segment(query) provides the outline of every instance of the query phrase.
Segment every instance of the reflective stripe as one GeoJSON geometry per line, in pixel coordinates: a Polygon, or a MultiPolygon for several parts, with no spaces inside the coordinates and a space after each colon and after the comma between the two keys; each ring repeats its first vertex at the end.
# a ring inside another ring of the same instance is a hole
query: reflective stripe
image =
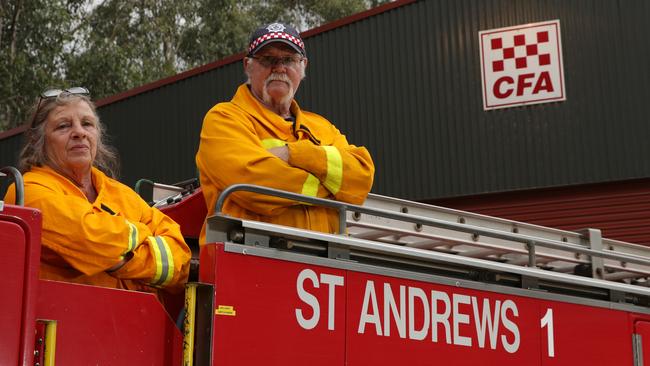
{"type": "Polygon", "coordinates": [[[313,175],[308,173],[307,179],[305,181],[303,185],[301,193],[308,196],[317,197],[318,193],[318,188],[320,183],[318,179],[313,175]]]}
{"type": "Polygon", "coordinates": [[[265,139],[261,141],[262,144],[265,149],[269,149],[271,148],[285,146],[287,142],[282,140],[271,138],[267,139],[265,139]]]}
{"type": "Polygon", "coordinates": [[[151,283],[153,286],[165,286],[171,281],[174,271],[173,257],[170,249],[165,239],[159,236],[157,236],[148,238],[152,244],[153,249],[156,262],[156,271],[151,283]]]}
{"type": "Polygon", "coordinates": [[[327,158],[327,174],[325,180],[323,184],[332,194],[337,194],[341,187],[343,176],[343,164],[341,155],[339,151],[336,147],[332,146],[323,146],[324,151],[325,150],[327,158]]]}
{"type": "Polygon", "coordinates": [[[138,236],[138,230],[136,226],[127,220],[126,221],[127,225],[128,223],[129,229],[129,238],[128,245],[127,249],[124,254],[132,251],[136,248],[138,236]]]}

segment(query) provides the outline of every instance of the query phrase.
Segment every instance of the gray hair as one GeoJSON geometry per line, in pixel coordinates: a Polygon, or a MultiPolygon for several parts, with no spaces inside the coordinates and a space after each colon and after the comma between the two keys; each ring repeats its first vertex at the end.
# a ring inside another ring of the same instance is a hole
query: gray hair
{"type": "Polygon", "coordinates": [[[40,167],[48,164],[49,160],[45,148],[45,122],[51,111],[57,107],[67,105],[81,100],[87,103],[98,121],[96,126],[98,131],[97,144],[97,153],[92,165],[99,169],[110,177],[116,178],[118,174],[119,166],[118,158],[116,150],[105,143],[105,128],[99,119],[96,111],[96,107],[88,96],[63,92],[58,97],[44,98],[39,98],[30,109],[28,116],[31,116],[30,121],[33,121],[25,133],[25,144],[20,153],[18,161],[18,168],[23,174],[35,166],[40,167]]]}

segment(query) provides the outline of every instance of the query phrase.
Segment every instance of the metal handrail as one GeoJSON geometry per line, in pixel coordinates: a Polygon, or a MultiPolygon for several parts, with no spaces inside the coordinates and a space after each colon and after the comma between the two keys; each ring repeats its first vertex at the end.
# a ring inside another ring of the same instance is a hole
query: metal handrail
{"type": "Polygon", "coordinates": [[[339,234],[345,234],[346,230],[346,213],[349,205],[343,202],[335,201],[308,196],[261,186],[249,184],[235,184],[226,188],[220,195],[215,206],[215,213],[221,214],[224,202],[227,197],[234,192],[239,191],[244,191],[263,194],[293,200],[299,202],[314,204],[337,209],[339,216],[339,234]]]}
{"type": "Polygon", "coordinates": [[[636,255],[614,253],[590,249],[579,245],[567,243],[551,239],[534,237],[517,233],[513,233],[475,226],[408,214],[395,212],[376,208],[372,208],[298,194],[250,184],[236,184],[228,187],[222,192],[216,203],[215,212],[220,214],[226,197],[236,191],[245,191],[269,195],[294,200],[300,202],[309,203],[338,209],[339,215],[339,234],[346,234],[346,211],[356,212],[419,224],[482,235],[499,239],[521,242],[529,245],[529,254],[534,255],[534,246],[540,246],[553,249],[566,250],[575,253],[583,254],[595,257],[600,257],[625,262],[650,266],[650,260],[636,255]]]}
{"type": "Polygon", "coordinates": [[[11,175],[13,177],[15,184],[15,204],[19,206],[24,206],[24,182],[22,174],[15,168],[10,166],[0,168],[0,172],[1,172],[7,175],[11,175]]]}

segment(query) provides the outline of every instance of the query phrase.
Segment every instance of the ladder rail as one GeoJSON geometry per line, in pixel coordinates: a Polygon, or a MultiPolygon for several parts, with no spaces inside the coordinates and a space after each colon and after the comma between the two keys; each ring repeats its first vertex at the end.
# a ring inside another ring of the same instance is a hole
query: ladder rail
{"type": "MultiPolygon", "coordinates": [[[[542,227],[460,211],[395,199],[388,199],[390,204],[408,204],[397,211],[371,206],[378,198],[386,200],[383,196],[372,195],[366,205],[362,206],[324,199],[248,184],[237,184],[226,188],[219,197],[215,207],[215,213],[221,214],[224,202],[230,194],[239,191],[245,191],[274,196],[336,209],[339,215],[339,234],[346,234],[348,223],[351,229],[361,226],[359,222],[365,219],[374,218],[378,221],[383,221],[387,225],[378,225],[372,229],[378,232],[373,235],[381,235],[380,231],[385,231],[389,235],[416,236],[424,227],[429,227],[470,234],[473,238],[482,237],[501,240],[500,247],[489,248],[499,251],[504,248],[505,252],[520,251],[523,243],[528,253],[527,266],[536,266],[538,256],[564,261],[583,263],[587,259],[580,257],[602,258],[604,269],[619,269],[623,267],[625,271],[635,272],[643,274],[650,273],[650,249],[626,243],[604,239],[598,250],[592,249],[585,244],[589,242],[589,238],[577,233],[542,227]],[[459,222],[437,218],[432,215],[436,213],[455,216],[460,215],[473,219],[471,225],[466,220],[459,222]],[[507,231],[490,227],[488,223],[493,223],[497,227],[521,227],[525,233],[507,231]],[[404,223],[414,225],[412,230],[400,233],[396,230],[404,223]],[[558,252],[567,252],[575,256],[575,261],[565,255],[554,255],[558,252]],[[510,241],[520,243],[519,247],[507,246],[510,241]],[[613,248],[627,248],[626,252],[617,251],[613,248]],[[419,214],[410,213],[414,211],[419,214]]],[[[447,240],[480,246],[479,244],[451,236],[447,240]]]]}
{"type": "MultiPolygon", "coordinates": [[[[427,215],[431,214],[449,221],[463,220],[467,224],[479,226],[499,227],[501,231],[510,231],[515,230],[521,233],[527,233],[531,236],[549,238],[569,243],[580,244],[584,241],[584,235],[578,232],[546,227],[528,223],[521,222],[443,207],[374,194],[369,194],[364,206],[387,208],[393,211],[407,211],[414,214],[427,215]]],[[[648,247],[607,238],[602,238],[603,246],[614,252],[619,252],[646,258],[650,258],[650,248],[648,247]]]]}
{"type": "MultiPolygon", "coordinates": [[[[237,219],[238,225],[244,230],[250,230],[258,235],[265,233],[269,235],[276,235],[289,238],[302,238],[324,243],[331,243],[347,248],[356,255],[368,255],[373,253],[386,255],[396,258],[404,258],[423,261],[429,263],[453,264],[469,268],[478,268],[493,271],[497,273],[507,273],[565,284],[570,287],[574,285],[596,288],[650,297],[650,287],[642,285],[635,285],[545,270],[538,268],[525,267],[473,258],[463,257],[457,255],[427,250],[383,243],[375,241],[313,231],[249,220],[237,219]]],[[[217,220],[232,219],[222,214],[218,214],[209,218],[209,220],[217,220]]]]}

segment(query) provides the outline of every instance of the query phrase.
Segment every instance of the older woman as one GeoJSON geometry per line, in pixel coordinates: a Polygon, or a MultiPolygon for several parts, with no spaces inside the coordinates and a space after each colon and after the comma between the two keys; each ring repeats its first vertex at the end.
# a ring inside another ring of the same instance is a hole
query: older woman
{"type": "MultiPolygon", "coordinates": [[[[154,292],[161,287],[175,292],[182,288],[187,279],[191,254],[176,223],[157,209],[149,207],[133,190],[113,179],[117,156],[102,142],[103,127],[85,88],[76,87],[65,90],[49,90],[42,93],[38,103],[34,106],[31,127],[26,134],[26,143],[19,157],[19,168],[24,175],[25,189],[25,205],[39,209],[43,215],[42,246],[40,278],[110,287],[154,292]]],[[[13,203],[15,191],[10,188],[5,199],[13,203]]]]}

